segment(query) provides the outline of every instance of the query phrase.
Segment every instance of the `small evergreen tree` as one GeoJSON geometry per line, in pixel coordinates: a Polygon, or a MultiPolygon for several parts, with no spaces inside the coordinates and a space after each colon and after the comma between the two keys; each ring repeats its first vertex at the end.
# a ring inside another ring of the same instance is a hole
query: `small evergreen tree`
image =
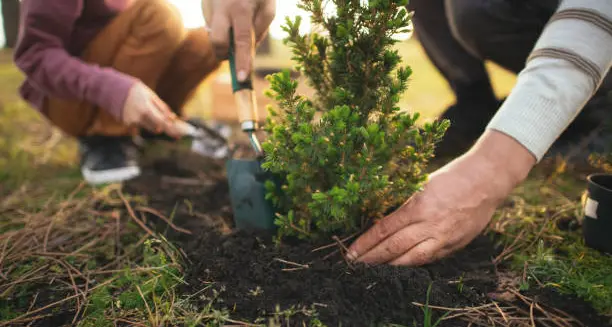
{"type": "Polygon", "coordinates": [[[267,155],[262,167],[285,178],[281,189],[268,182],[268,197],[281,210],[276,219],[280,237],[289,235],[304,238],[314,238],[334,232],[355,232],[388,213],[421,187],[426,178],[424,169],[434,150],[449,125],[447,121],[438,121],[419,127],[415,124],[420,115],[400,111],[398,104],[411,74],[410,67],[400,67],[401,57],[393,47],[396,42],[395,35],[409,31],[412,16],[406,11],[407,0],[302,0],[299,6],[311,15],[312,22],[323,29],[323,33],[299,34],[301,17],[287,18],[283,29],[289,34],[284,43],[292,48],[293,58],[315,92],[312,99],[297,94],[298,82],[291,79],[287,71],[268,76],[270,88],[266,94],[277,102],[277,110],[270,106],[265,129],[269,136],[263,145],[267,155]],[[323,12],[330,1],[335,6],[335,14],[328,15],[323,12]]]}

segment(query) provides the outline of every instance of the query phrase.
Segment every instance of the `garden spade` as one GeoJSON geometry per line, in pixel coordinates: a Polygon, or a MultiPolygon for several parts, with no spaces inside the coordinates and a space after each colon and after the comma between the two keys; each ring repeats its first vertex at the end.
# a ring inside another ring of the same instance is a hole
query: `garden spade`
{"type": "Polygon", "coordinates": [[[268,179],[278,183],[276,177],[264,170],[261,166],[264,155],[261,145],[255,133],[258,129],[258,120],[256,102],[251,77],[244,82],[238,82],[235,65],[235,59],[233,52],[229,57],[233,92],[236,103],[241,131],[246,133],[254,154],[253,158],[234,158],[234,149],[230,149],[227,140],[229,136],[227,131],[215,129],[202,124],[197,125],[179,121],[178,125],[184,137],[191,140],[191,151],[205,157],[222,158],[226,159],[226,165],[230,197],[236,227],[240,229],[269,231],[275,229],[274,220],[275,212],[270,202],[265,199],[265,184],[268,179]]]}
{"type": "Polygon", "coordinates": [[[251,76],[244,82],[238,82],[236,71],[235,58],[231,45],[229,58],[232,87],[237,108],[240,125],[243,132],[246,132],[255,155],[253,158],[248,159],[228,158],[226,165],[230,196],[236,227],[240,229],[261,230],[267,231],[274,230],[274,210],[271,204],[265,197],[265,182],[274,177],[260,166],[264,156],[263,149],[255,133],[258,127],[257,105],[251,76]]]}
{"type": "MultiPolygon", "coordinates": [[[[238,82],[234,46],[233,29],[230,29],[229,65],[233,92],[241,130],[246,133],[254,152],[254,157],[249,159],[229,157],[226,164],[230,198],[236,226],[238,229],[271,231],[275,229],[274,219],[275,215],[274,209],[270,201],[265,199],[265,182],[275,177],[266,171],[261,166],[264,155],[262,147],[255,133],[258,129],[258,114],[256,98],[253,86],[253,73],[244,81],[238,82]]],[[[204,17],[207,22],[211,22],[213,15],[213,0],[202,2],[204,17]]]]}

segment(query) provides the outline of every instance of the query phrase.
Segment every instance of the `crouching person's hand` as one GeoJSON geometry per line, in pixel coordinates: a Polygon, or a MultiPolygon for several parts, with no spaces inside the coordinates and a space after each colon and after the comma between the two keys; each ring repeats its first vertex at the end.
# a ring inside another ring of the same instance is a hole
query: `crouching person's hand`
{"type": "Polygon", "coordinates": [[[349,259],[368,264],[383,264],[417,266],[433,262],[446,256],[464,247],[485,229],[498,205],[507,197],[516,185],[524,180],[536,160],[527,149],[506,135],[493,131],[488,131],[471,151],[432,174],[423,191],[415,195],[395,212],[381,220],[352,244],[349,250],[349,259]]]}
{"type": "Polygon", "coordinates": [[[267,33],[269,27],[275,17],[276,11],[276,0],[203,0],[203,8],[204,14],[211,28],[211,40],[214,46],[218,59],[227,59],[229,52],[229,46],[231,41],[235,43],[237,73],[239,81],[244,81],[251,72],[256,46],[263,40],[267,33]],[[230,28],[233,29],[234,40],[230,40],[230,28]]]}
{"type": "Polygon", "coordinates": [[[130,90],[123,109],[123,123],[129,126],[136,126],[157,134],[164,133],[172,137],[179,138],[181,134],[177,126],[178,117],[172,111],[165,102],[158,97],[156,93],[147,86],[141,82],[137,82],[130,90]]]}

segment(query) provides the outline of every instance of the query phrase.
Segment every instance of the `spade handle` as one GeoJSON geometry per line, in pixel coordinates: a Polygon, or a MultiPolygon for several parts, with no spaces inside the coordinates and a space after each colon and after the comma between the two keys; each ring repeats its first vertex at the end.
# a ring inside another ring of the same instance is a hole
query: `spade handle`
{"type": "Polygon", "coordinates": [[[258,116],[256,99],[253,86],[253,69],[245,81],[239,81],[237,75],[233,28],[230,30],[229,64],[232,84],[232,88],[238,112],[238,117],[243,131],[255,131],[257,128],[258,116]]]}

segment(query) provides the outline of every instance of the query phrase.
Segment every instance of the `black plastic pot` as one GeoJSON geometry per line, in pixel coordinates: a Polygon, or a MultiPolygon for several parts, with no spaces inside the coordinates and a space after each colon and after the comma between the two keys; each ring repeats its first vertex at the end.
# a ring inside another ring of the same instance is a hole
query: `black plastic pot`
{"type": "Polygon", "coordinates": [[[588,182],[587,197],[584,204],[584,210],[583,233],[586,245],[603,252],[612,253],[612,174],[605,174],[601,173],[588,176],[588,182]]]}

